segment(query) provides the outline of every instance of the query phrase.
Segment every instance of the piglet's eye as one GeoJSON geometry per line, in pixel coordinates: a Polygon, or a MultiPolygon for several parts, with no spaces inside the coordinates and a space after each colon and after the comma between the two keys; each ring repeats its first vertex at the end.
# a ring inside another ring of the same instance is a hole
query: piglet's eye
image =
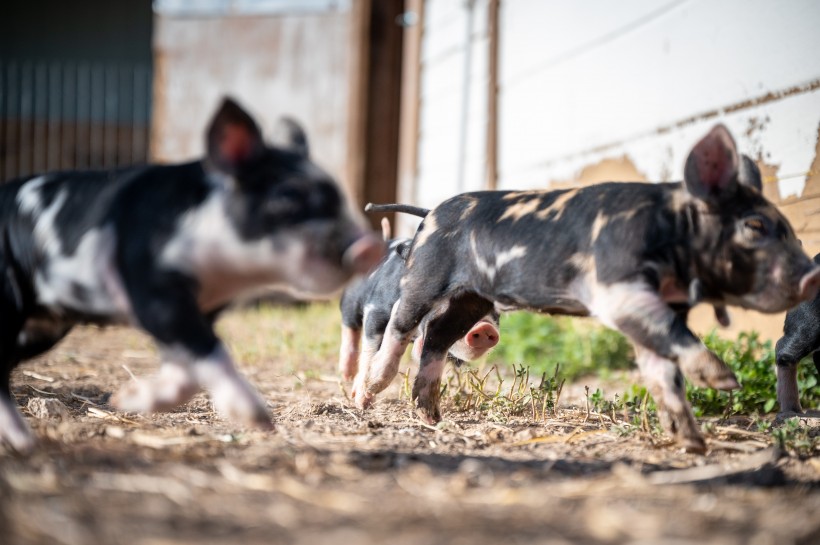
{"type": "Polygon", "coordinates": [[[768,231],[765,223],[762,219],[758,218],[749,218],[744,221],[744,227],[750,231],[757,236],[762,236],[766,235],[768,231]]]}

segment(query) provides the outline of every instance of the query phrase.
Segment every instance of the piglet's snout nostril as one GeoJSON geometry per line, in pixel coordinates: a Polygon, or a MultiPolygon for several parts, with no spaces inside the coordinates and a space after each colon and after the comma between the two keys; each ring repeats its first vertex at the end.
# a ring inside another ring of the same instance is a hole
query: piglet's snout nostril
{"type": "Polygon", "coordinates": [[[473,328],[467,335],[466,341],[468,345],[474,348],[491,348],[497,344],[498,340],[498,334],[496,329],[492,324],[482,323],[482,324],[473,328]]]}

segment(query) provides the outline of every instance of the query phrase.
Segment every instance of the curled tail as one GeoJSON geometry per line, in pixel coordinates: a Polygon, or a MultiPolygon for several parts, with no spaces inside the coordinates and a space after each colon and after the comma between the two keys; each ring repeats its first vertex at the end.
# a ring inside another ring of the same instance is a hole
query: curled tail
{"type": "Polygon", "coordinates": [[[396,212],[405,213],[424,218],[431,210],[410,205],[398,204],[377,204],[369,203],[364,208],[365,212],[396,212]]]}

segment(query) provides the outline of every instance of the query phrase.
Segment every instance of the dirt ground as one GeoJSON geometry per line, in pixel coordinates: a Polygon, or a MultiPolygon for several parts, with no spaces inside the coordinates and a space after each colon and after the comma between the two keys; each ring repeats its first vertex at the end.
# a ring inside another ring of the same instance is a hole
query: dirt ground
{"type": "MultiPolygon", "coordinates": [[[[704,543],[772,545],[820,543],[820,459],[779,456],[768,435],[753,431],[748,419],[712,423],[707,456],[683,454],[675,445],[639,432],[623,435],[611,431],[611,422],[588,416],[583,408],[564,407],[545,422],[519,416],[502,423],[488,421],[480,414],[455,412],[445,404],[443,424],[433,429],[416,420],[398,380],[367,413],[354,409],[336,379],[333,357],[293,365],[291,352],[273,349],[273,356],[257,355],[239,366],[267,399],[277,426],[274,432],[243,431],[216,418],[204,394],[172,413],[146,417],[116,413],[106,400],[129,377],[125,367],[139,377],[156,371],[156,356],[147,339],[131,329],[79,328],[48,355],[18,367],[13,376],[13,392],[41,442],[39,450],[25,458],[0,448],[0,544],[149,545],[176,543],[394,544],[607,543],[663,544],[704,543]]],[[[222,336],[243,338],[243,316],[229,317],[222,336]]],[[[254,340],[231,350],[251,355],[254,340]]]]}

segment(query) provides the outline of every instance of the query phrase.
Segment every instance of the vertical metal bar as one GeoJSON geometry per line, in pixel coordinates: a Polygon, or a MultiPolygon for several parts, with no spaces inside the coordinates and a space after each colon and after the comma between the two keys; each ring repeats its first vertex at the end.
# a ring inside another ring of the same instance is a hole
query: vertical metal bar
{"type": "Polygon", "coordinates": [[[469,124],[469,111],[471,98],[472,46],[472,36],[474,25],[475,0],[467,0],[466,6],[467,12],[464,46],[464,56],[462,78],[462,89],[461,106],[457,163],[457,193],[465,192],[466,178],[466,161],[469,124]]]}
{"type": "Polygon", "coordinates": [[[352,2],[350,14],[349,49],[351,51],[349,65],[350,83],[348,91],[348,101],[347,154],[346,161],[347,169],[345,182],[349,189],[353,202],[362,205],[366,202],[365,189],[367,122],[367,104],[370,99],[368,83],[370,72],[370,52],[371,14],[373,10],[373,0],[359,0],[352,2]]]}
{"type": "Polygon", "coordinates": [[[489,0],[488,13],[488,87],[487,91],[488,107],[488,113],[486,141],[486,188],[492,190],[497,189],[498,183],[498,81],[499,71],[498,62],[499,40],[499,8],[500,0],[489,0]]]}
{"type": "Polygon", "coordinates": [[[33,93],[34,97],[33,120],[32,170],[36,173],[41,173],[47,170],[46,164],[47,148],[47,130],[48,121],[47,117],[48,107],[48,68],[46,62],[39,62],[34,65],[34,84],[33,93]]]}
{"type": "Polygon", "coordinates": [[[61,105],[61,97],[60,92],[62,80],[61,78],[62,74],[60,63],[55,62],[49,67],[48,90],[48,135],[47,139],[48,145],[46,164],[46,170],[56,170],[60,168],[60,132],[63,121],[61,105]]]}
{"type": "Polygon", "coordinates": [[[131,112],[133,105],[133,95],[130,80],[133,76],[133,67],[129,65],[121,65],[119,68],[118,89],[119,101],[119,110],[117,116],[118,133],[117,144],[117,164],[124,166],[132,164],[130,141],[133,128],[132,123],[131,112]]]}
{"type": "Polygon", "coordinates": [[[76,97],[73,108],[72,124],[76,135],[75,147],[77,168],[87,168],[91,165],[90,152],[91,147],[90,143],[91,103],[91,66],[87,63],[79,63],[76,72],[76,97]]]}
{"type": "Polygon", "coordinates": [[[60,169],[74,169],[78,167],[77,154],[76,122],[75,107],[77,92],[77,64],[67,62],[63,65],[62,92],[63,114],[66,121],[62,124],[61,137],[61,150],[60,169]]]}
{"type": "Polygon", "coordinates": [[[134,69],[132,84],[133,94],[132,125],[132,136],[131,147],[132,163],[136,164],[142,162],[140,129],[142,122],[140,115],[142,111],[142,103],[141,72],[141,68],[138,64],[134,69]]]}
{"type": "Polygon", "coordinates": [[[32,129],[33,119],[33,67],[31,63],[27,61],[22,64],[21,70],[20,119],[20,148],[19,171],[18,175],[24,176],[32,173],[33,153],[33,133],[32,129]]]}
{"type": "Polygon", "coordinates": [[[4,178],[9,179],[16,177],[18,171],[17,166],[19,159],[19,136],[18,132],[19,124],[18,114],[19,88],[19,82],[16,63],[13,61],[7,65],[7,79],[8,91],[5,114],[6,120],[6,143],[7,148],[4,178]]]}
{"type": "Polygon", "coordinates": [[[6,71],[6,64],[0,59],[0,182],[5,181],[5,166],[7,159],[8,150],[6,136],[6,127],[7,123],[6,114],[6,104],[8,100],[8,79],[6,71]]]}
{"type": "Polygon", "coordinates": [[[142,85],[142,91],[144,96],[143,103],[142,124],[143,128],[142,132],[143,152],[143,163],[148,163],[151,158],[151,149],[150,145],[151,133],[151,126],[150,128],[153,96],[153,85],[152,68],[150,64],[146,64],[141,66],[141,71],[143,80],[142,85]]]}
{"type": "Polygon", "coordinates": [[[92,168],[99,168],[103,166],[104,155],[103,150],[104,94],[104,67],[101,65],[92,65],[91,70],[91,93],[90,116],[90,136],[89,140],[90,156],[89,166],[92,168]]]}
{"type": "Polygon", "coordinates": [[[147,68],[139,64],[135,69],[134,80],[134,105],[133,116],[134,122],[132,150],[134,164],[143,164],[147,162],[148,139],[148,129],[147,125],[149,93],[150,80],[147,68]]]}
{"type": "MultiPolygon", "coordinates": [[[[397,190],[398,202],[418,203],[417,187],[419,128],[419,110],[421,67],[421,50],[424,19],[424,0],[407,0],[404,7],[406,24],[404,32],[402,71],[401,112],[398,167],[398,186],[397,190]]],[[[396,216],[396,235],[409,234],[413,232],[417,223],[401,214],[396,216]]]]}
{"type": "Polygon", "coordinates": [[[116,155],[118,124],[118,88],[117,67],[114,63],[105,65],[104,71],[105,75],[104,89],[105,87],[104,118],[103,130],[104,166],[107,168],[115,167],[117,163],[116,155]]]}

